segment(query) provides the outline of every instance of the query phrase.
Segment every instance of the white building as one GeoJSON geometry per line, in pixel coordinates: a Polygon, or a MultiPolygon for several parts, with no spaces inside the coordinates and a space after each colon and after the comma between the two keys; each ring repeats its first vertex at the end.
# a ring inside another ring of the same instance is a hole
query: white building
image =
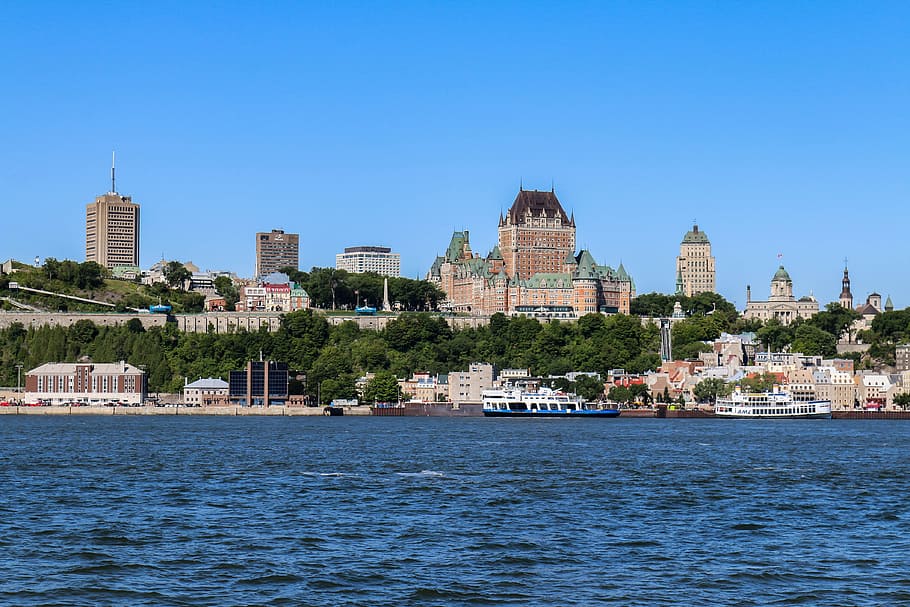
{"type": "Polygon", "coordinates": [[[345,247],[344,253],[336,254],[336,269],[345,270],[351,273],[358,273],[373,272],[385,276],[400,277],[400,254],[391,252],[391,248],[374,246],[345,247]]]}
{"type": "Polygon", "coordinates": [[[183,402],[190,405],[195,405],[202,406],[208,404],[213,400],[226,400],[229,393],[229,383],[219,378],[201,378],[194,382],[186,384],[183,391],[183,402]],[[221,397],[221,399],[213,398],[214,397],[221,397]]]}

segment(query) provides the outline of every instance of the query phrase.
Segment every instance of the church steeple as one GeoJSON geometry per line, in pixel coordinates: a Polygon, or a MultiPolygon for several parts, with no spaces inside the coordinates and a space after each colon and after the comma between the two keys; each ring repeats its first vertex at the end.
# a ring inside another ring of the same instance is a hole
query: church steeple
{"type": "Polygon", "coordinates": [[[840,295],[839,302],[842,308],[853,310],[853,297],[851,292],[849,275],[845,259],[845,265],[842,283],[842,291],[840,295]]]}

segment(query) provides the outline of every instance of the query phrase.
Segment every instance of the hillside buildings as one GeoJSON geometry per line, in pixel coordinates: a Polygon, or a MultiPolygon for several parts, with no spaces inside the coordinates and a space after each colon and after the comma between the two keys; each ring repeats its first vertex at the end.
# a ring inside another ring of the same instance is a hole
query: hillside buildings
{"type": "Polygon", "coordinates": [[[400,277],[400,254],[391,252],[391,248],[375,246],[356,246],[345,248],[343,253],[336,254],[336,269],[343,270],[352,273],[360,273],[371,272],[390,277],[400,277]]]}
{"type": "Polygon", "coordinates": [[[676,261],[676,293],[691,297],[703,292],[715,292],[716,286],[715,259],[711,251],[711,245],[706,234],[699,230],[697,223],[693,229],[686,233],[680,245],[680,253],[676,261]]]}
{"type": "Polygon", "coordinates": [[[287,275],[275,272],[263,277],[256,283],[242,286],[239,295],[235,308],[237,312],[291,312],[304,309],[309,307],[309,297],[305,290],[296,283],[291,282],[287,275]]]}
{"type": "Polygon", "coordinates": [[[793,294],[793,282],[782,264],[773,277],[771,283],[771,293],[768,301],[751,301],[751,288],[747,285],[747,304],[742,316],[747,319],[758,319],[764,321],[776,318],[782,325],[788,325],[798,318],[808,319],[819,312],[819,304],[813,296],[805,296],[797,300],[793,294]]]}
{"type": "Polygon", "coordinates": [[[274,229],[270,232],[261,232],[256,234],[256,255],[255,276],[259,277],[278,271],[283,268],[290,267],[296,270],[299,266],[299,234],[286,233],[282,230],[274,229]]]}
{"type": "Polygon", "coordinates": [[[485,315],[499,312],[511,315],[521,314],[542,318],[576,318],[588,313],[627,313],[635,291],[634,282],[620,263],[619,269],[598,265],[589,251],[583,249],[576,254],[576,226],[574,216],[567,216],[554,191],[520,190],[506,216],[499,215],[498,243],[484,258],[471,250],[468,231],[455,231],[445,254],[436,258],[426,278],[437,285],[448,295],[443,307],[451,311],[485,315]]]}
{"type": "Polygon", "coordinates": [[[854,306],[854,302],[848,268],[845,265],[842,281],[842,290],[838,302],[844,309],[851,309],[858,313],[860,317],[854,322],[846,333],[841,338],[841,343],[854,343],[856,335],[860,332],[871,329],[875,318],[884,312],[893,311],[894,307],[889,295],[883,307],[881,295],[875,292],[868,294],[865,303],[854,306]]]}
{"type": "Polygon", "coordinates": [[[140,205],[132,202],[131,197],[119,195],[115,188],[114,169],[112,165],[111,174],[112,178],[111,191],[98,197],[86,206],[86,261],[92,261],[110,269],[123,266],[133,268],[138,272],[139,262],[139,237],[140,205]]]}

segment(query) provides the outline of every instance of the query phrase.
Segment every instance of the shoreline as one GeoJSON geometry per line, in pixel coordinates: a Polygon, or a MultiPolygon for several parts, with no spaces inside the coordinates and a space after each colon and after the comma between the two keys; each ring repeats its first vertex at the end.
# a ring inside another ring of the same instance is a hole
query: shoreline
{"type": "MultiPolygon", "coordinates": [[[[83,416],[88,415],[111,416],[225,416],[252,417],[368,416],[377,417],[484,417],[478,405],[463,406],[459,409],[454,409],[441,403],[424,403],[419,406],[378,408],[365,405],[342,407],[319,407],[281,406],[259,407],[224,406],[164,406],[118,407],[98,406],[0,406],[0,417],[7,415],[83,416]]],[[[670,410],[652,409],[624,409],[618,419],[715,419],[715,414],[706,411],[686,409],[670,410]]],[[[833,411],[832,420],[910,420],[910,411],[833,411]]]]}
{"type": "MultiPolygon", "coordinates": [[[[0,415],[18,415],[79,416],[83,415],[122,416],[255,416],[282,417],[317,416],[329,415],[326,407],[295,407],[279,406],[261,407],[215,406],[190,407],[186,406],[142,406],[138,407],[78,406],[14,406],[0,407],[0,415]]],[[[370,408],[365,405],[355,407],[343,407],[342,415],[359,416],[371,416],[370,408]]]]}

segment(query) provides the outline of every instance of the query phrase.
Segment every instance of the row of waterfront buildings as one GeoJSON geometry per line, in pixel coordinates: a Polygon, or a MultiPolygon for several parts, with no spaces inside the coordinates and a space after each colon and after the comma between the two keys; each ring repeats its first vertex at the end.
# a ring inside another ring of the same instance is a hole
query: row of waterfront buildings
{"type": "MultiPolygon", "coordinates": [[[[831,400],[833,410],[896,410],[895,396],[910,393],[910,345],[898,346],[896,372],[856,371],[852,360],[788,353],[758,352],[753,334],[723,335],[712,343],[711,351],[700,354],[699,360],[665,361],[657,371],[637,375],[614,369],[603,380],[605,394],[613,387],[642,385],[651,402],[665,400],[695,403],[698,384],[709,379],[718,379],[731,385],[756,376],[768,377],[791,393],[796,401],[831,400]]],[[[97,363],[84,359],[75,363],[47,363],[26,372],[24,402],[56,405],[140,405],[148,400],[145,371],[125,362],[97,363]]],[[[181,399],[185,404],[205,406],[229,405],[240,406],[301,405],[310,404],[303,395],[289,395],[290,371],[285,363],[269,361],[250,361],[244,369],[230,372],[228,380],[217,378],[201,378],[185,385],[181,399]]],[[[534,380],[527,369],[505,369],[497,372],[491,364],[477,362],[465,370],[441,374],[419,373],[399,380],[400,398],[421,402],[480,403],[483,390],[510,383],[534,380]]],[[[369,373],[357,382],[361,391],[373,375],[369,373]]],[[[579,374],[598,376],[594,373],[572,373],[562,377],[571,381],[579,374]]]]}

